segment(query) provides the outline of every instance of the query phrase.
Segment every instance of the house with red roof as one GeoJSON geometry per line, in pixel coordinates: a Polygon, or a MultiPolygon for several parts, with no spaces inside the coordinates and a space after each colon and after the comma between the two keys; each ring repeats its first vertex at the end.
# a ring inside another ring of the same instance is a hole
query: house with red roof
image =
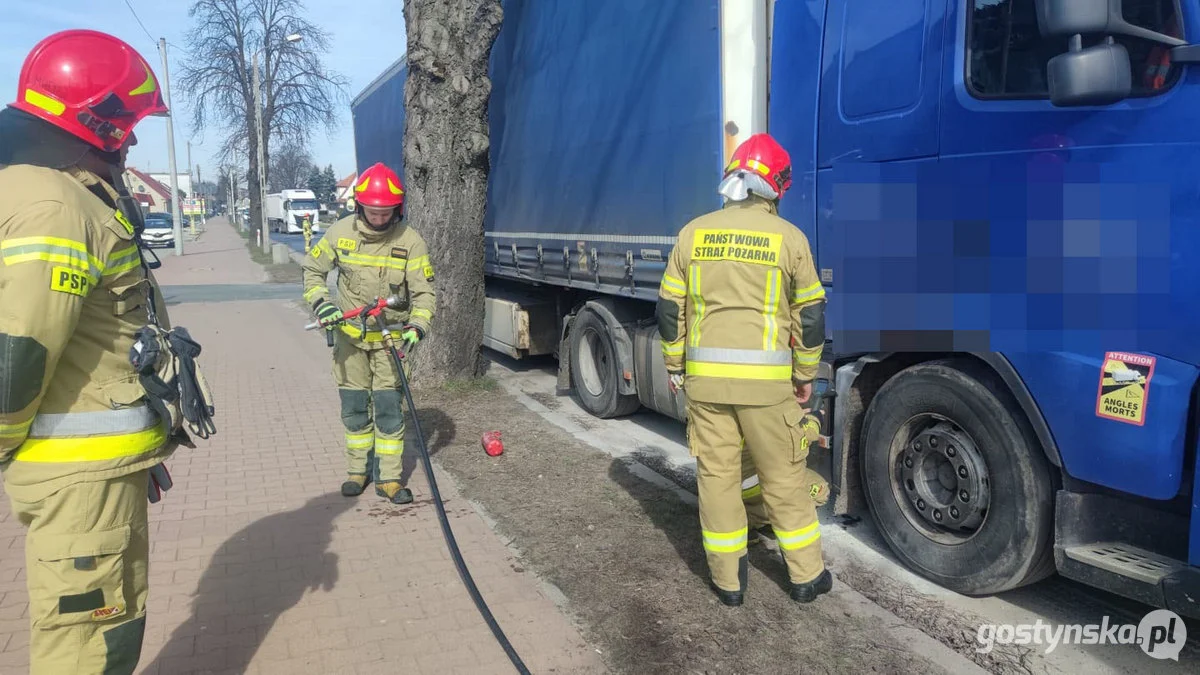
{"type": "Polygon", "coordinates": [[[131,194],[141,205],[145,213],[171,213],[171,202],[170,189],[143,172],[133,167],[127,167],[124,177],[131,194]]]}

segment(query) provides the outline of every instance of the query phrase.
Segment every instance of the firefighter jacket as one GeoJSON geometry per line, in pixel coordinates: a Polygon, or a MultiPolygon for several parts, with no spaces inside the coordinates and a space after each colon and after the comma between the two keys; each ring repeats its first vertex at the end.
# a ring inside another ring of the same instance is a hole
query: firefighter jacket
{"type": "MultiPolygon", "coordinates": [[[[337,304],[343,312],[373,302],[378,298],[396,296],[407,303],[400,308],[384,310],[382,317],[389,328],[407,323],[416,326],[424,333],[428,333],[435,306],[434,272],[424,239],[413,229],[397,219],[384,231],[373,230],[356,215],[349,215],[332,225],[303,262],[304,299],[312,306],[331,298],[326,276],[337,268],[337,304]]],[[[382,335],[371,319],[364,337],[359,320],[349,320],[339,326],[361,349],[382,348],[382,335]]]]}
{"type": "Polygon", "coordinates": [[[167,425],[149,405],[129,358],[136,330],[148,324],[147,290],[155,294],[159,321],[165,330],[170,324],[158,285],[143,264],[131,223],[98,195],[114,203],[118,193],[96,175],[78,168],[59,170],[21,164],[0,168],[0,343],[0,462],[8,494],[21,501],[36,501],[74,482],[109,479],[149,468],[171,454],[175,443],[167,444],[167,425]]]}
{"type": "Polygon", "coordinates": [[[668,261],[660,287],[657,316],[665,364],[669,373],[685,373],[685,388],[688,400],[743,405],[774,405],[792,395],[792,383],[814,380],[824,344],[825,292],[817,276],[808,241],[799,229],[776,215],[774,203],[752,196],[748,200],[728,203],[723,209],[696,218],[683,228],[668,261]]]}

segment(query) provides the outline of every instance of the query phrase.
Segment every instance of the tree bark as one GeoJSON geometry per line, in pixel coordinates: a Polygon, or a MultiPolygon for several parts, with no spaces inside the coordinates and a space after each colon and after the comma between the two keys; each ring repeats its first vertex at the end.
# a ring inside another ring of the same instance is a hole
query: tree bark
{"type": "Polygon", "coordinates": [[[428,348],[415,358],[416,376],[436,384],[450,379],[473,378],[481,374],[484,303],[484,219],[489,165],[488,104],[492,84],[488,76],[489,57],[503,18],[501,0],[404,0],[408,72],[405,90],[406,124],[404,143],[405,212],[407,222],[425,238],[436,273],[437,306],[428,348]]]}

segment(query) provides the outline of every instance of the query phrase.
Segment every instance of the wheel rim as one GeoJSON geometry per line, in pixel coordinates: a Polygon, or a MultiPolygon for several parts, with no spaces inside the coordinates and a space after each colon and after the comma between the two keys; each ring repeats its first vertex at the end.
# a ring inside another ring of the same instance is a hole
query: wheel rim
{"type": "Polygon", "coordinates": [[[610,356],[606,340],[595,329],[587,328],[583,332],[581,344],[586,346],[579,355],[579,373],[582,386],[593,397],[600,397],[605,391],[603,373],[607,373],[610,366],[610,356]]]}
{"type": "Polygon", "coordinates": [[[930,413],[915,416],[904,423],[892,439],[889,457],[893,495],[909,523],[929,539],[945,544],[960,544],[974,537],[983,526],[990,506],[990,480],[986,464],[977,444],[969,434],[951,419],[930,413]]]}

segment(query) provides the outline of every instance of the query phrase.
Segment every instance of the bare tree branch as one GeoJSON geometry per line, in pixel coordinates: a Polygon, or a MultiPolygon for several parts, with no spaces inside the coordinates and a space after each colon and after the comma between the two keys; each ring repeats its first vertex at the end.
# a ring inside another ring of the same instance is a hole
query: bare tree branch
{"type": "MultiPolygon", "coordinates": [[[[257,186],[259,171],[252,66],[254,53],[259,55],[264,155],[268,160],[262,169],[269,182],[273,163],[268,150],[273,142],[305,146],[317,126],[331,133],[337,129],[338,113],[348,102],[347,78],[325,67],[321,57],[330,47],[329,34],[305,17],[309,15],[302,0],[195,0],[188,13],[193,22],[187,47],[188,58],[181,69],[180,87],[192,110],[193,128],[198,134],[213,129],[223,138],[217,157],[223,162],[239,164],[238,155],[247,158],[250,186],[257,186]],[[287,42],[286,37],[295,33],[302,36],[301,42],[287,42]]],[[[257,190],[250,191],[252,217],[261,224],[257,190]]]]}

